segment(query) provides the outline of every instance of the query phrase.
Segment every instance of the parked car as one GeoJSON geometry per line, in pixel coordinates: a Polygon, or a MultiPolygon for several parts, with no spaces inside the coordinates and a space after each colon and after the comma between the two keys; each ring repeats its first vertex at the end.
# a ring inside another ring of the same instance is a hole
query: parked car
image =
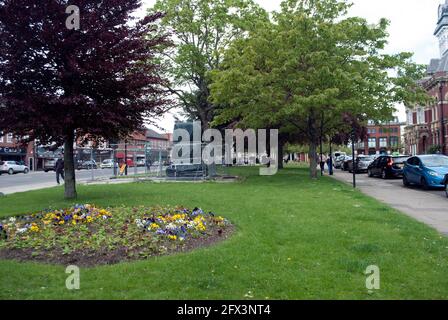
{"type": "Polygon", "coordinates": [[[341,170],[344,171],[348,171],[349,169],[349,162],[352,161],[352,157],[350,156],[345,156],[342,162],[341,166],[341,170]]]}
{"type": "Polygon", "coordinates": [[[103,169],[108,169],[106,168],[112,169],[114,165],[114,162],[116,167],[117,167],[117,163],[112,159],[105,159],[105,161],[104,159],[100,165],[100,168],[103,169]]]}
{"type": "Polygon", "coordinates": [[[409,159],[409,156],[404,155],[396,156],[385,155],[381,155],[374,160],[369,166],[367,170],[369,177],[380,177],[384,179],[393,178],[398,178],[403,176],[403,169],[407,160],[409,159]]]}
{"type": "Polygon", "coordinates": [[[333,159],[334,159],[338,158],[342,156],[346,156],[347,154],[345,152],[337,151],[333,153],[333,159]]]}
{"type": "Polygon", "coordinates": [[[335,169],[341,169],[342,165],[343,162],[346,156],[345,155],[341,155],[337,157],[336,156],[333,164],[335,169]]]}
{"type": "Polygon", "coordinates": [[[78,160],[77,166],[77,170],[87,169],[88,170],[93,169],[97,169],[97,165],[95,161],[96,160],[89,160],[81,161],[83,160],[79,161],[78,160]]]}
{"type": "Polygon", "coordinates": [[[448,156],[440,155],[421,155],[412,157],[405,163],[403,179],[403,184],[406,186],[413,184],[421,186],[426,190],[432,188],[446,188],[446,177],[448,174],[448,156]]]}
{"type": "Polygon", "coordinates": [[[138,159],[136,162],[137,167],[145,167],[145,159],[138,159]]]}
{"type": "Polygon", "coordinates": [[[445,188],[446,195],[448,198],[448,173],[445,177],[445,182],[444,180],[445,188]]]}
{"type": "Polygon", "coordinates": [[[11,161],[0,161],[0,172],[4,173],[8,173],[10,175],[17,173],[22,173],[26,174],[29,173],[29,169],[23,162],[11,161]]]}
{"type": "MultiPolygon", "coordinates": [[[[373,156],[369,156],[359,155],[355,160],[355,173],[358,173],[367,172],[368,170],[369,165],[375,160],[373,156]]],[[[354,170],[353,169],[353,164],[354,164],[352,160],[348,160],[348,169],[351,174],[354,170]]]]}
{"type": "Polygon", "coordinates": [[[207,175],[207,167],[204,165],[200,165],[182,164],[174,165],[174,164],[169,166],[166,170],[166,175],[169,177],[201,177],[205,175],[207,175]]]}
{"type": "Polygon", "coordinates": [[[57,159],[45,159],[44,161],[43,168],[44,172],[55,171],[55,166],[57,159]]]}

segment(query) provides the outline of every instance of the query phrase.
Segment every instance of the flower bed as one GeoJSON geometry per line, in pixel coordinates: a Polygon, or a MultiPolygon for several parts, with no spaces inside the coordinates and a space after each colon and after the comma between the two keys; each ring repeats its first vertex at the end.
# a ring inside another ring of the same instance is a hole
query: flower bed
{"type": "Polygon", "coordinates": [[[7,259],[30,260],[64,264],[73,264],[90,266],[100,264],[110,264],[122,261],[147,258],[153,256],[168,254],[173,252],[190,250],[194,248],[210,244],[227,237],[233,226],[224,218],[216,215],[211,212],[205,214],[199,207],[192,210],[181,207],[154,207],[150,208],[142,207],[130,208],[124,207],[105,209],[86,204],[87,205],[77,205],[66,210],[46,211],[35,214],[6,219],[0,222],[0,258],[7,259]]]}

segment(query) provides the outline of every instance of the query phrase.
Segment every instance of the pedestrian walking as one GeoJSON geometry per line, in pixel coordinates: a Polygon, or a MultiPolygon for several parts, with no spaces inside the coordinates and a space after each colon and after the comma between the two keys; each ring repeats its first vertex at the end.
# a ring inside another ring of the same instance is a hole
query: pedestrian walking
{"type": "Polygon", "coordinates": [[[60,185],[60,178],[61,176],[62,180],[65,180],[64,173],[64,162],[62,159],[58,159],[56,162],[55,166],[56,178],[57,184],[60,185]]]}
{"type": "Polygon", "coordinates": [[[321,173],[323,174],[325,171],[326,156],[325,155],[321,155],[320,160],[320,165],[321,173]]]}
{"type": "Polygon", "coordinates": [[[326,161],[328,169],[330,175],[333,175],[333,160],[331,154],[329,154],[326,161]]]}
{"type": "Polygon", "coordinates": [[[120,170],[119,175],[122,176],[125,174],[126,168],[127,167],[126,163],[123,162],[120,167],[120,170]]]}

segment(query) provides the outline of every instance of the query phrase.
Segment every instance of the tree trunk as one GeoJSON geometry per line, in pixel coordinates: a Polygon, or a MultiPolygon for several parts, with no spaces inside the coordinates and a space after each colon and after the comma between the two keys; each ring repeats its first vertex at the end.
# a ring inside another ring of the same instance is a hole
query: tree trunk
{"type": "Polygon", "coordinates": [[[316,179],[318,178],[317,173],[317,166],[318,164],[316,156],[317,154],[317,144],[315,140],[313,138],[312,141],[310,143],[309,153],[310,163],[310,176],[312,179],[316,179]]]}
{"type": "Polygon", "coordinates": [[[283,160],[284,146],[282,141],[279,141],[278,150],[278,169],[283,169],[284,167],[283,160]]]}
{"type": "Polygon", "coordinates": [[[74,135],[73,131],[69,131],[69,132],[65,138],[64,145],[64,166],[65,176],[64,180],[65,184],[65,199],[77,199],[76,184],[75,174],[74,151],[74,135]]]}

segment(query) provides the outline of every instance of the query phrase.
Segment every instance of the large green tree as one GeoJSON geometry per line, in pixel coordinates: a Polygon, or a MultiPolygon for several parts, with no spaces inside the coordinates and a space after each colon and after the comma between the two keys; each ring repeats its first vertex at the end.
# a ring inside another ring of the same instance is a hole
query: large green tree
{"type": "Polygon", "coordinates": [[[220,109],[214,124],[224,123],[236,118],[242,127],[275,127],[291,130],[290,137],[296,137],[310,146],[311,177],[317,178],[317,147],[321,139],[343,131],[350,131],[351,122],[345,120],[349,117],[360,123],[369,119],[386,119],[391,116],[397,103],[422,99],[426,96],[416,84],[416,80],[422,76],[423,68],[411,62],[412,53],[401,53],[393,55],[384,54],[384,47],[387,42],[388,21],[383,19],[373,26],[363,18],[346,16],[350,4],[345,1],[331,0],[289,0],[282,2],[280,12],[274,14],[271,20],[259,25],[248,37],[236,40],[226,52],[224,62],[219,70],[212,72],[212,102],[227,106],[220,109]]]}
{"type": "Polygon", "coordinates": [[[194,120],[200,120],[204,128],[207,128],[214,115],[214,107],[209,98],[210,94],[209,89],[210,80],[207,75],[209,71],[219,68],[222,62],[225,48],[234,40],[243,37],[247,30],[251,30],[259,20],[266,21],[268,17],[267,12],[250,0],[158,0],[149,13],[162,12],[166,14],[161,21],[161,33],[172,33],[175,44],[170,50],[163,52],[161,59],[172,81],[167,89],[176,99],[186,114],[194,120]]]}

